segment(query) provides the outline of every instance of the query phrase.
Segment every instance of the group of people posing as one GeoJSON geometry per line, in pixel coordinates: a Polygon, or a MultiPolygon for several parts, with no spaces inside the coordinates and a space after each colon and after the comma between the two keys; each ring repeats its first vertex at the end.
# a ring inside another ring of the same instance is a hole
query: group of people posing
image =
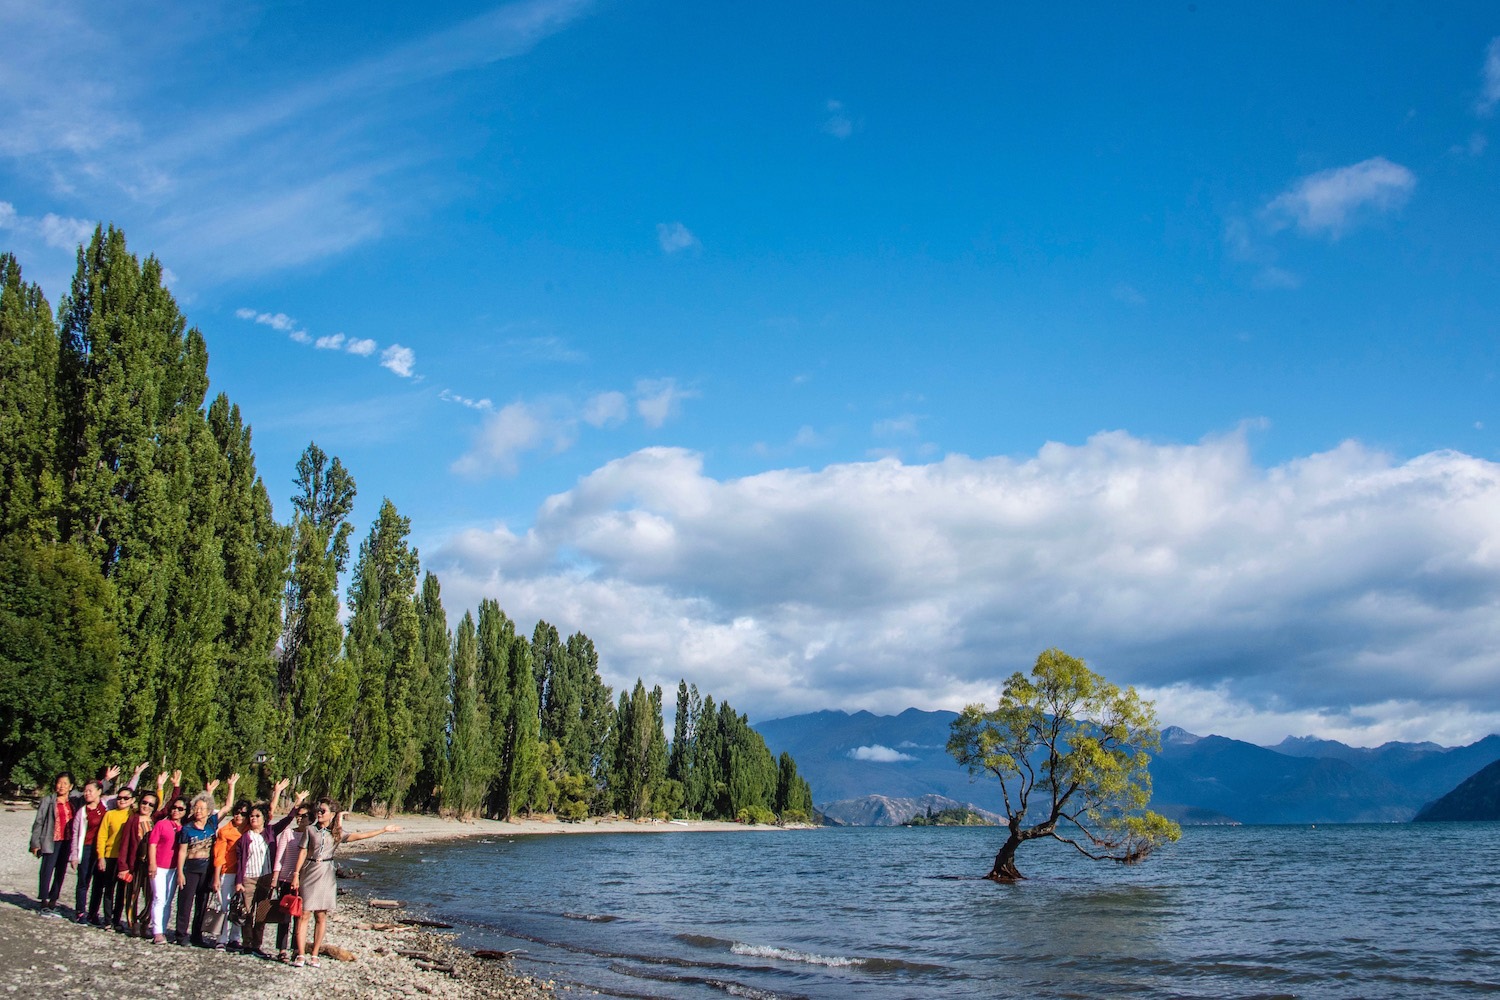
{"type": "Polygon", "coordinates": [[[112,766],[78,790],[70,773],[59,774],[39,804],[30,839],[31,850],[40,860],[38,897],[43,911],[55,911],[67,870],[75,870],[74,911],[76,921],[152,940],[272,957],[262,946],[267,923],[276,924],[276,959],[298,966],[318,966],[327,915],[336,908],[334,850],[340,845],[400,830],[395,824],[358,834],[344,831],[339,803],[326,797],[306,805],[307,791],[298,793],[278,820],[288,780],[278,782],[268,803],[234,798],[239,775],[230,775],[223,805],[216,806],[217,779],[190,800],[181,794],[181,771],[170,774],[171,793],[163,794],[170,775],[159,773],[154,791],[137,792],[143,763],[124,787],[111,791],[121,769],[112,766]],[[312,948],[305,947],[308,919],[313,923],[312,948]],[[171,936],[166,926],[175,904],[175,923],[171,936]]]}

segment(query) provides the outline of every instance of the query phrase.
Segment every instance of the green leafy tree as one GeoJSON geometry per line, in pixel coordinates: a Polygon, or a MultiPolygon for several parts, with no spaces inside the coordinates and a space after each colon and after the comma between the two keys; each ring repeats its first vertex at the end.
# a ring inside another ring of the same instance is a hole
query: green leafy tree
{"type": "Polygon", "coordinates": [[[489,778],[489,735],[488,714],[480,689],[478,631],[473,617],[467,610],[460,622],[454,641],[451,737],[447,768],[449,776],[444,788],[443,798],[446,808],[459,817],[467,819],[477,814],[482,807],[489,778]]]}
{"type": "Polygon", "coordinates": [[[62,487],[56,464],[61,417],[57,395],[58,337],[49,306],[38,285],[23,283],[20,265],[12,254],[0,254],[0,538],[18,532],[45,539],[57,539],[62,487]]]}
{"type": "Polygon", "coordinates": [[[350,765],[349,729],[357,690],[350,665],[340,656],[344,637],[338,592],[339,576],[348,561],[351,524],[348,520],[357,491],[354,479],[336,456],[332,460],[313,442],[298,460],[292,505],[295,517],[292,565],[286,591],[277,691],[280,702],[284,772],[298,785],[330,790],[342,787],[350,765]]]}
{"type": "Polygon", "coordinates": [[[448,781],[448,738],[451,707],[453,638],[449,630],[438,578],[429,572],[424,577],[417,605],[420,652],[414,682],[414,723],[420,746],[420,764],[409,801],[418,809],[437,809],[444,784],[448,781]]]}
{"type": "Polygon", "coordinates": [[[540,725],[530,643],[517,635],[510,644],[507,666],[507,691],[506,711],[495,719],[498,746],[497,801],[500,819],[508,819],[518,810],[530,804],[542,772],[539,744],[540,725]]]}
{"type": "Polygon", "coordinates": [[[1146,858],[1158,845],[1179,839],[1178,825],[1146,809],[1152,793],[1148,768],[1151,753],[1159,749],[1160,739],[1154,708],[1131,688],[1121,689],[1087,668],[1083,661],[1054,648],[1040,653],[1029,677],[1017,671],[1008,679],[997,708],[988,711],[981,705],[969,705],[953,723],[947,750],[975,776],[986,772],[1000,781],[1009,832],[987,877],[1001,882],[1023,878],[1015,863],[1015,852],[1024,842],[1049,837],[1068,844],[1090,859],[1134,863],[1146,858]]]}
{"type": "Polygon", "coordinates": [[[102,759],[119,696],[118,637],[114,616],[114,591],[87,553],[68,543],[36,541],[13,535],[0,541],[0,709],[0,778],[29,789],[45,785],[57,771],[69,768],[90,773],[102,759]]]}
{"type": "Polygon", "coordinates": [[[501,785],[500,772],[508,723],[512,714],[512,692],[510,684],[511,645],[524,639],[516,635],[515,626],[495,600],[486,598],[479,603],[477,627],[477,661],[480,698],[486,710],[485,727],[482,743],[476,755],[476,766],[486,789],[484,813],[490,816],[499,816],[507,806],[510,789],[501,785]]]}

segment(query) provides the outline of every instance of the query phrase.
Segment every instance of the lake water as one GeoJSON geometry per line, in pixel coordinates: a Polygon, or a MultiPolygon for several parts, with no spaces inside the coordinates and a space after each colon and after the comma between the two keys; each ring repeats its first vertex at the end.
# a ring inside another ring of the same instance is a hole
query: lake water
{"type": "Polygon", "coordinates": [[[1089,861],[1056,843],[1024,846],[1017,860],[1028,881],[1005,887],[972,877],[987,871],[1001,836],[983,828],[835,829],[774,833],[524,836],[415,847],[401,854],[344,854],[344,863],[365,873],[357,891],[399,898],[420,911],[459,924],[469,946],[524,950],[520,970],[613,995],[680,998],[747,997],[1459,997],[1500,994],[1500,823],[1187,828],[1179,842],[1134,868],[1089,861]]]}

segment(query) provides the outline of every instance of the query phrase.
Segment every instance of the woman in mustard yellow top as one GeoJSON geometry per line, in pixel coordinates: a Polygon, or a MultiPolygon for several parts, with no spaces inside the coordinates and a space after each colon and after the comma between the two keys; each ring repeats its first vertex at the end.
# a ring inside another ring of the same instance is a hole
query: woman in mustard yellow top
{"type": "Polygon", "coordinates": [[[127,787],[119,792],[115,799],[115,808],[108,810],[101,822],[96,841],[98,859],[95,886],[102,885],[103,927],[119,929],[118,922],[124,915],[124,900],[127,883],[118,880],[118,861],[124,826],[134,812],[135,801],[133,788],[127,787]]]}

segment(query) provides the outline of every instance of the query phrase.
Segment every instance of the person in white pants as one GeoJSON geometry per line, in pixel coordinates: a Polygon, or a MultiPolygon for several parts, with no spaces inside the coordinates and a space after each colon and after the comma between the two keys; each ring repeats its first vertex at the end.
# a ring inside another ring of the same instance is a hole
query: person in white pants
{"type": "Polygon", "coordinates": [[[157,821],[149,834],[146,847],[153,890],[151,925],[154,943],[165,944],[165,919],[177,892],[177,873],[174,861],[177,834],[186,810],[186,802],[179,796],[171,803],[167,815],[157,821]]]}

